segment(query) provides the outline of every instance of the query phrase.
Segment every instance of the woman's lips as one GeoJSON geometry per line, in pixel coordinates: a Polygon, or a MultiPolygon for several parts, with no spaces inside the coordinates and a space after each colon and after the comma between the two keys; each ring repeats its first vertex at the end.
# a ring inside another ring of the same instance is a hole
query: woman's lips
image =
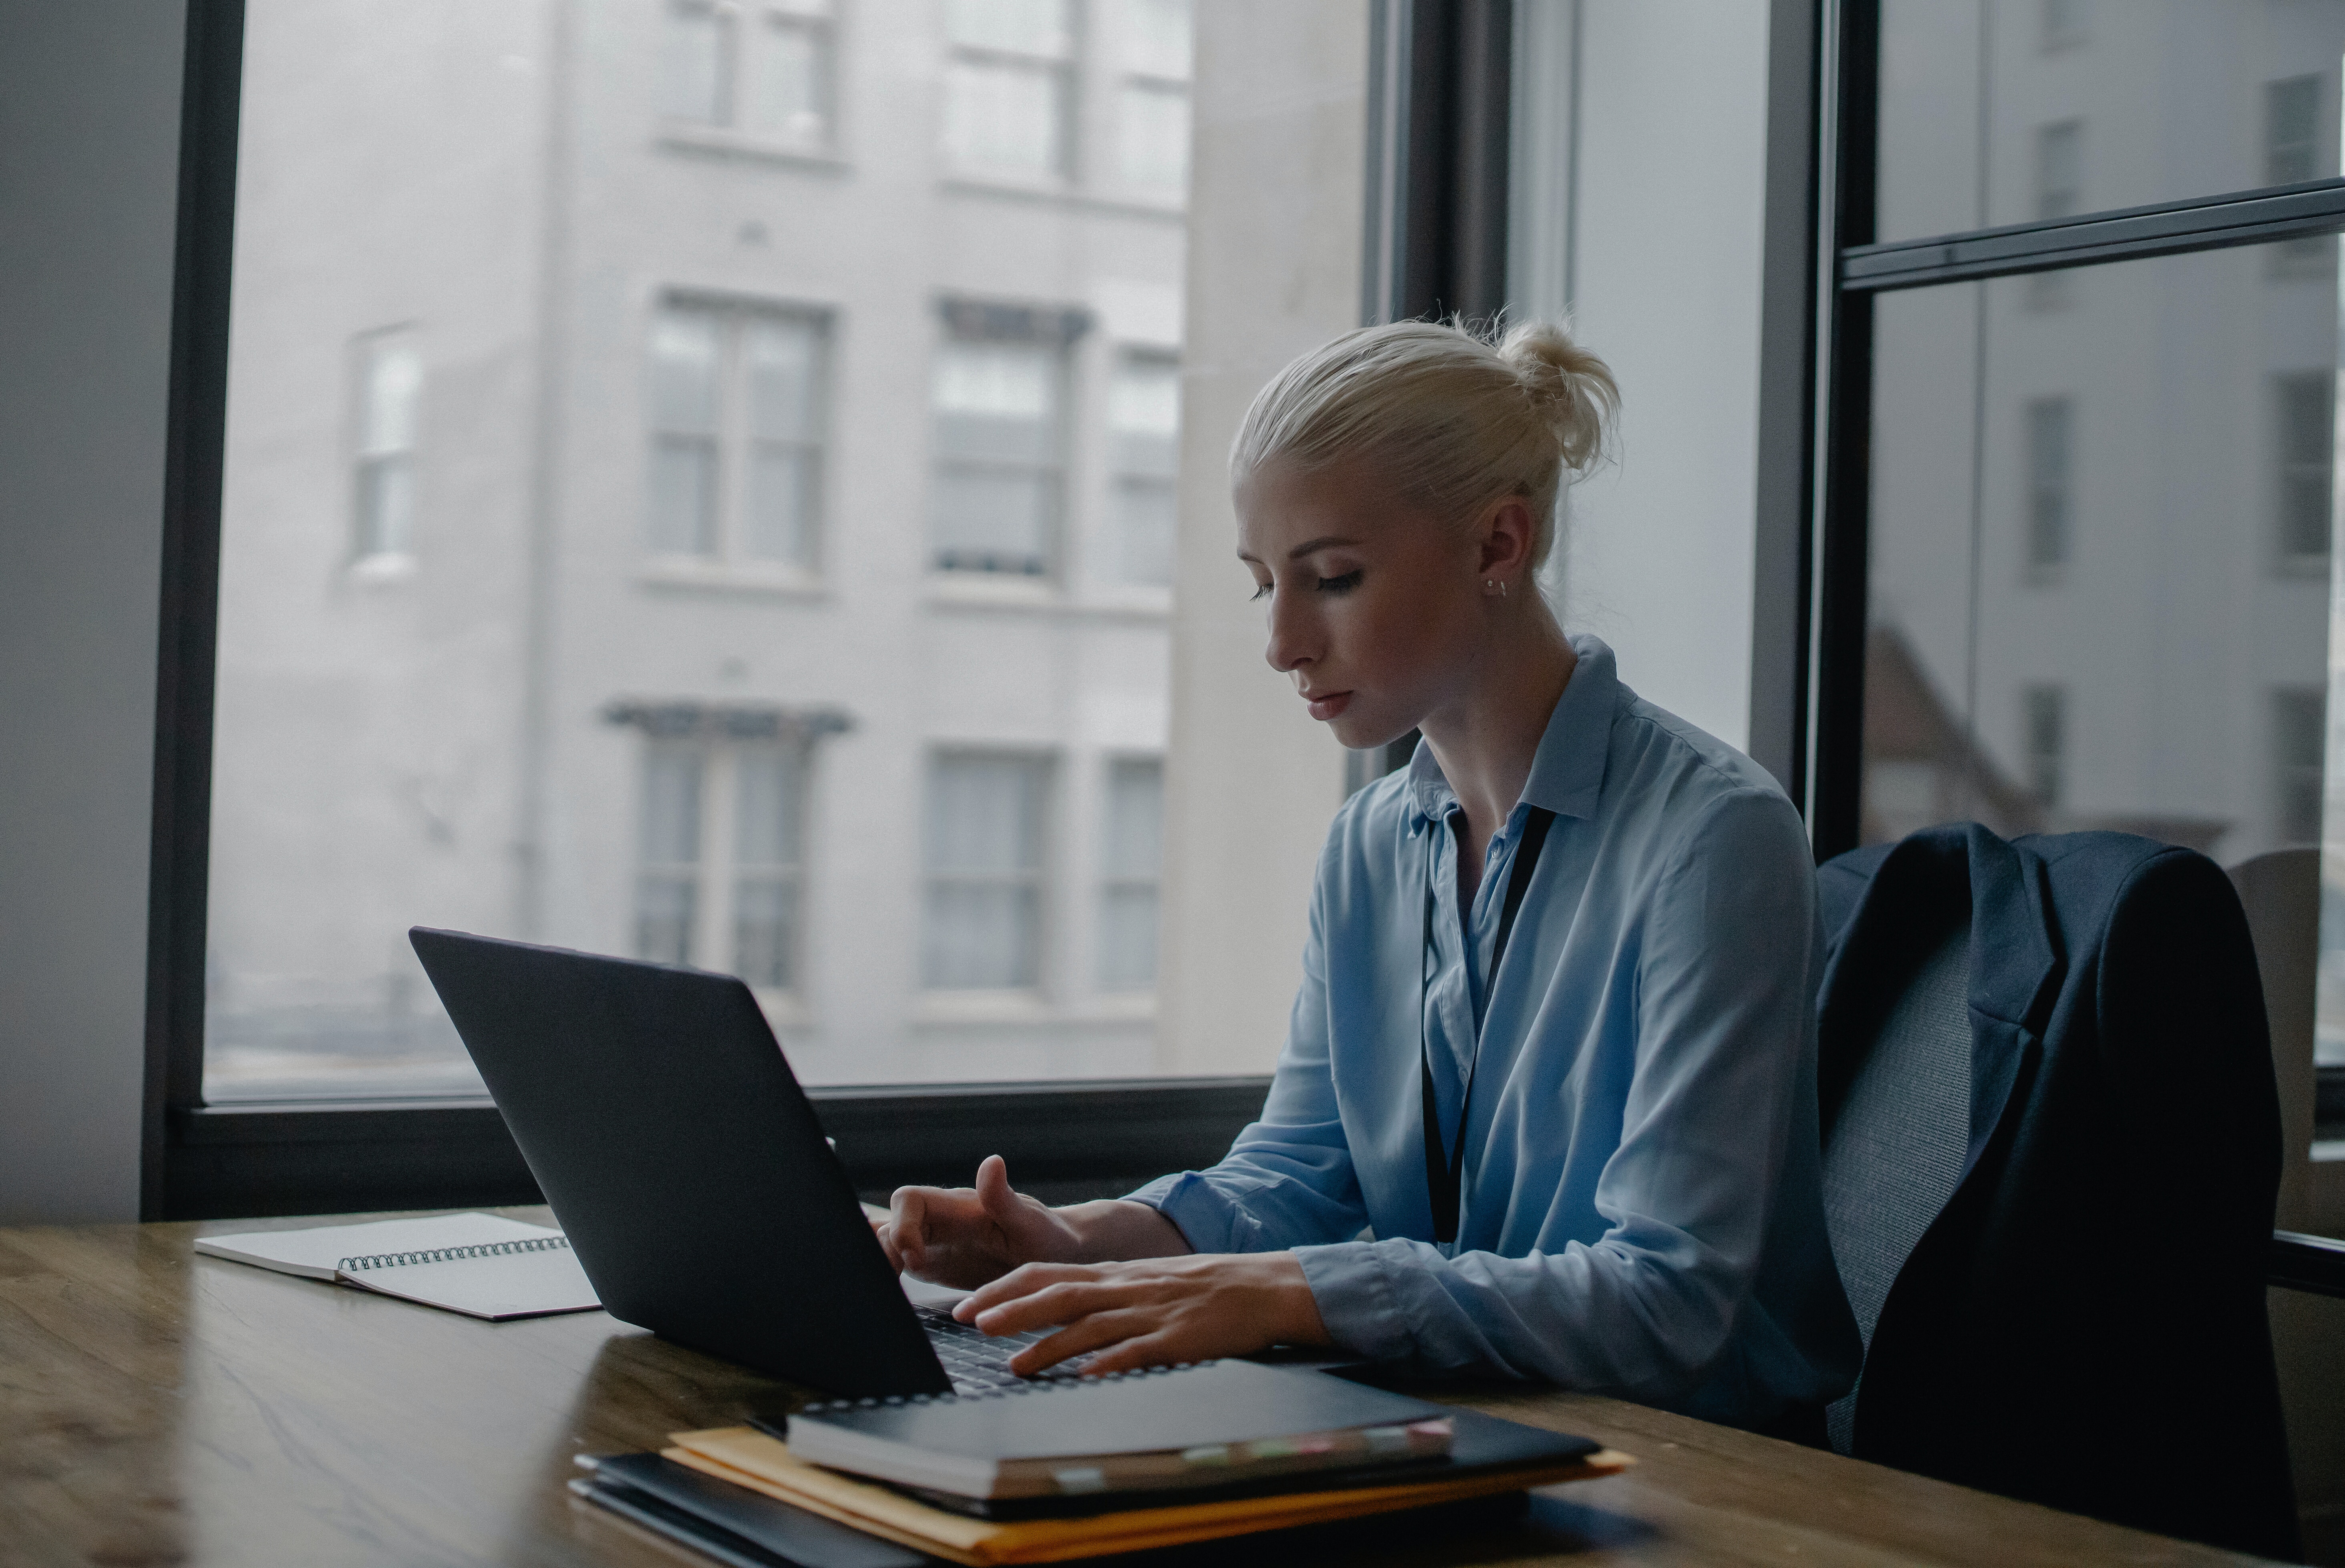
{"type": "Polygon", "coordinates": [[[1323,721],[1331,720],[1343,713],[1348,705],[1353,693],[1349,691],[1306,697],[1308,711],[1314,719],[1323,721]]]}

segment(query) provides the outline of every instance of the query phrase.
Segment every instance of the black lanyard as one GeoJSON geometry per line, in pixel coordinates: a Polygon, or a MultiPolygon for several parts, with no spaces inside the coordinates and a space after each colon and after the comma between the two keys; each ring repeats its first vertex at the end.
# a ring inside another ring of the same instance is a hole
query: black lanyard
{"type": "MultiPolygon", "coordinates": [[[[1436,1242],[1452,1243],[1457,1236],[1466,1137],[1474,1077],[1478,1067],[1481,1027],[1477,1025],[1459,1108],[1459,1124],[1454,1158],[1448,1151],[1440,1129],[1426,1014],[1429,1007],[1430,978],[1424,956],[1432,950],[1436,905],[1433,881],[1434,846],[1427,841],[1423,940],[1420,948],[1420,1060],[1424,1142],[1427,1183],[1436,1242]]],[[[1529,807],[1505,893],[1485,991],[1484,1020],[1495,995],[1496,985],[1512,930],[1555,814],[1541,807],[1529,807]]]]}

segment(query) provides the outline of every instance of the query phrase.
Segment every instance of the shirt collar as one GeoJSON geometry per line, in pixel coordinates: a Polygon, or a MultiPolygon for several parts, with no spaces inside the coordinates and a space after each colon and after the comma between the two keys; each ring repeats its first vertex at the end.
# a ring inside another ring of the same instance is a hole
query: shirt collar
{"type": "MultiPolygon", "coordinates": [[[[1522,802],[1567,816],[1587,818],[1595,815],[1609,752],[1610,726],[1622,694],[1613,650],[1594,635],[1579,634],[1568,639],[1579,663],[1548,719],[1520,798],[1522,802]]],[[[1426,822],[1442,821],[1456,805],[1456,798],[1430,748],[1420,740],[1408,766],[1408,788],[1416,816],[1426,822]]]]}

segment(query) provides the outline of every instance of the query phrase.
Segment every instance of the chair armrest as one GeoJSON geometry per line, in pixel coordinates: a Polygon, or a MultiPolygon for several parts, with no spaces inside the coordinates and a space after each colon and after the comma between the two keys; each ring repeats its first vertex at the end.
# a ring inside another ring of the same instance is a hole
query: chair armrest
{"type": "Polygon", "coordinates": [[[2274,1231],[2267,1274],[2268,1284],[2337,1297],[2345,1297],[2345,1240],[2278,1230],[2274,1231]]]}

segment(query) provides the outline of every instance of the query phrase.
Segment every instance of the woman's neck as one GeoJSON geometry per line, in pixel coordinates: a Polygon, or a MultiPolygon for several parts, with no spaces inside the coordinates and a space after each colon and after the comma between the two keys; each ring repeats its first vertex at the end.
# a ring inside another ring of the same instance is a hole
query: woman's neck
{"type": "Polygon", "coordinates": [[[1426,716],[1420,728],[1466,814],[1469,853],[1460,869],[1477,882],[1482,853],[1519,799],[1551,715],[1576,667],[1576,655],[1546,605],[1536,601],[1501,623],[1477,662],[1477,679],[1457,699],[1426,716]]]}

